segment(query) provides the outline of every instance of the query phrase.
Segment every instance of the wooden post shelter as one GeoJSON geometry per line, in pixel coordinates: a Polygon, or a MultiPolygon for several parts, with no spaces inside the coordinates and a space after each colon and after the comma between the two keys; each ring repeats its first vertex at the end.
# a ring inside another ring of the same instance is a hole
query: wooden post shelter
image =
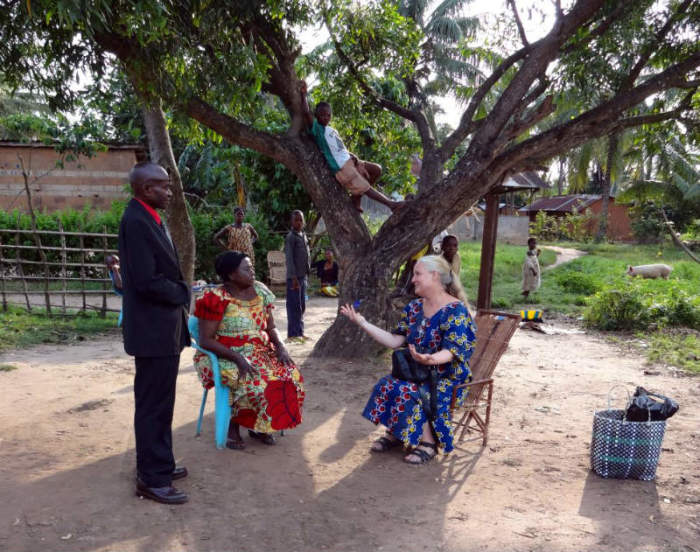
{"type": "Polygon", "coordinates": [[[535,172],[526,172],[509,177],[488,193],[485,197],[486,204],[482,242],[479,282],[477,301],[477,309],[491,309],[491,301],[494,263],[497,235],[499,211],[499,199],[501,195],[521,191],[528,191],[533,195],[538,189],[550,187],[535,172]]]}

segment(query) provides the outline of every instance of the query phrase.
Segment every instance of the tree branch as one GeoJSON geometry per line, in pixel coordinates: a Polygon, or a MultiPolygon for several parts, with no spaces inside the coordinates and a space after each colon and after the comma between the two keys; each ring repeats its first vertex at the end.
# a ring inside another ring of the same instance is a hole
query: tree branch
{"type": "Polygon", "coordinates": [[[652,124],[665,121],[671,119],[679,119],[685,111],[692,109],[692,100],[695,90],[692,90],[683,98],[676,109],[670,111],[626,118],[619,120],[614,128],[628,128],[648,124],[652,124]]]}
{"type": "Polygon", "coordinates": [[[578,42],[570,44],[565,48],[563,49],[563,53],[568,53],[575,49],[586,45],[596,38],[603,35],[610,27],[614,23],[622,17],[627,10],[634,6],[634,2],[627,2],[623,1],[618,4],[611,14],[594,29],[590,32],[588,36],[578,42]]]}
{"type": "Polygon", "coordinates": [[[424,151],[432,151],[434,148],[434,138],[431,134],[429,125],[423,113],[417,109],[409,109],[378,94],[365,80],[362,76],[354,63],[344,51],[335,36],[328,20],[326,20],[325,24],[338,56],[348,69],[350,73],[360,86],[363,91],[380,107],[387,109],[414,123],[420,135],[424,151]]]}
{"type": "Polygon", "coordinates": [[[547,35],[533,44],[531,51],[520,68],[506,88],[487,117],[479,132],[475,135],[468,148],[481,157],[496,157],[492,146],[506,125],[512,114],[528,92],[534,80],[545,73],[550,63],[560,55],[560,49],[562,45],[572,35],[602,7],[606,0],[578,0],[569,12],[560,21],[556,23],[547,35]]]}
{"type": "Polygon", "coordinates": [[[671,14],[666,22],[654,37],[644,48],[637,62],[630,72],[621,86],[619,90],[626,90],[633,86],[639,75],[646,64],[673,27],[673,25],[678,17],[686,10],[693,0],[685,0],[680,4],[675,12],[671,14]]]}
{"type": "MultiPolygon", "coordinates": [[[[609,134],[617,126],[623,124],[617,118],[627,110],[637,105],[653,94],[674,87],[676,82],[683,80],[684,75],[700,67],[700,52],[695,52],[683,61],[648,79],[643,83],[623,93],[618,94],[610,100],[574,119],[518,144],[497,157],[492,166],[507,167],[526,161],[543,161],[593,138],[609,134]]],[[[652,118],[661,114],[652,114],[626,120],[625,127],[632,126],[632,120],[642,125],[646,122],[655,122],[652,118]]],[[[678,109],[687,105],[687,94],[678,109]]]]}
{"type": "Polygon", "coordinates": [[[547,77],[542,76],[537,86],[530,92],[527,95],[520,103],[514,112],[511,118],[511,126],[515,125],[522,114],[528,107],[532,103],[545,92],[549,84],[547,77]]]}
{"type": "Polygon", "coordinates": [[[561,19],[563,16],[563,12],[561,4],[561,0],[555,0],[554,5],[555,3],[555,10],[557,19],[561,19]]]}
{"type": "Polygon", "coordinates": [[[248,125],[244,124],[229,116],[222,113],[200,98],[195,97],[188,100],[179,106],[182,111],[197,121],[218,133],[232,143],[246,147],[263,154],[283,164],[292,170],[297,164],[291,149],[285,145],[282,137],[255,129],[248,125]]]}
{"type": "Polygon", "coordinates": [[[526,36],[524,28],[522,23],[514,0],[507,0],[507,2],[512,9],[520,37],[524,46],[526,47],[530,46],[526,36]]]}
{"type": "Polygon", "coordinates": [[[534,109],[525,117],[519,121],[515,121],[508,127],[504,131],[502,138],[499,139],[499,144],[498,149],[513,138],[518,136],[554,112],[553,96],[549,95],[534,109]]]}
{"type": "Polygon", "coordinates": [[[431,135],[429,125],[423,114],[419,111],[406,108],[378,94],[364,79],[357,68],[343,50],[339,42],[332,35],[332,39],[336,52],[339,57],[347,67],[349,71],[361,88],[378,106],[389,110],[408,120],[412,121],[416,126],[420,135],[425,148],[425,144],[432,144],[434,141],[431,135]]]}
{"type": "Polygon", "coordinates": [[[442,145],[437,151],[440,161],[443,163],[449,159],[457,148],[475,128],[474,114],[487,94],[509,68],[529,54],[531,47],[527,46],[519,50],[501,62],[489,77],[485,80],[472,97],[466,109],[461,118],[459,126],[446,138],[442,145]]]}

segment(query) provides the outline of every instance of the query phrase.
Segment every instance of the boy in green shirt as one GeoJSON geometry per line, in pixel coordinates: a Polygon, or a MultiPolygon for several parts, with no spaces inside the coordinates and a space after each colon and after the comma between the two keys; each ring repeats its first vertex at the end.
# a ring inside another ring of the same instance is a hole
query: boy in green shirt
{"type": "Polygon", "coordinates": [[[316,107],[314,118],[308,105],[306,83],[302,81],[300,90],[304,115],[308,129],[339,183],[343,185],[352,195],[354,205],[362,213],[361,198],[365,193],[370,198],[383,204],[393,211],[403,203],[391,200],[372,186],[381,176],[382,169],[380,165],[361,160],[347,150],[344,145],[336,130],[328,125],[332,116],[331,106],[326,102],[320,102],[316,107]]]}

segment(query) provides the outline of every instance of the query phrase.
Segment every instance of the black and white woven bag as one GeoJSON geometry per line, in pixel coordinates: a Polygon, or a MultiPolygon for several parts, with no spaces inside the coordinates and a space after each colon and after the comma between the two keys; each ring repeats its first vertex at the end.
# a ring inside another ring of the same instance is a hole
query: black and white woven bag
{"type": "MultiPolygon", "coordinates": [[[[605,478],[653,480],[655,477],[667,421],[654,421],[634,422],[625,420],[625,410],[610,409],[610,391],[608,397],[608,409],[594,412],[593,431],[591,445],[591,465],[594,472],[605,478]]],[[[628,406],[630,401],[628,392],[628,406]]]]}

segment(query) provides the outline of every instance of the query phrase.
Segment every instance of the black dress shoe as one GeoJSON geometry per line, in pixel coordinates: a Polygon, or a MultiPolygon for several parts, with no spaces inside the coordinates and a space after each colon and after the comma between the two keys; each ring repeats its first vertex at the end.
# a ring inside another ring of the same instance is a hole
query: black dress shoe
{"type": "Polygon", "coordinates": [[[184,467],[176,467],[173,471],[171,476],[173,481],[177,480],[182,479],[188,476],[188,472],[186,467],[182,466],[184,467]]]}
{"type": "Polygon", "coordinates": [[[136,487],[136,495],[142,498],[147,498],[163,504],[185,504],[188,500],[188,496],[184,493],[171,486],[161,487],[148,487],[139,480],[136,487]]]}

